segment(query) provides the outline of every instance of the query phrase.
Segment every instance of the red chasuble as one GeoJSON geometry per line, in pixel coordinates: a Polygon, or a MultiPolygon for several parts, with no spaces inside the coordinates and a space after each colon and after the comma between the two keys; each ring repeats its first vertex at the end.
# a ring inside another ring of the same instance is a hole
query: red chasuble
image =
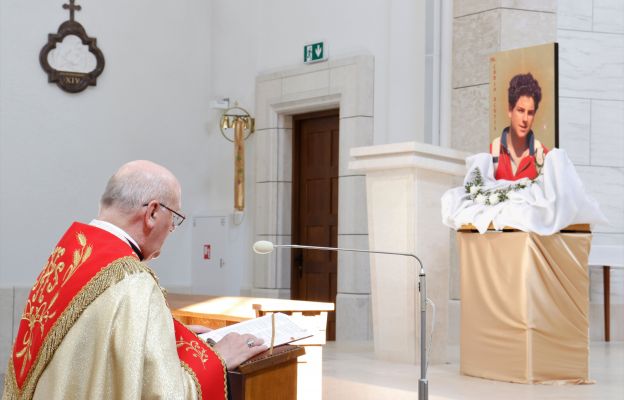
{"type": "Polygon", "coordinates": [[[226,374],[226,370],[222,361],[216,352],[195,334],[188,329],[181,323],[174,319],[174,323],[177,351],[182,364],[187,371],[193,378],[195,382],[201,389],[201,398],[206,399],[219,399],[223,398],[227,399],[226,374]]]}
{"type": "MultiPolygon", "coordinates": [[[[64,235],[53,251],[31,290],[23,313],[6,377],[10,398],[32,398],[38,380],[65,336],[82,313],[94,300],[108,288],[133,273],[148,273],[154,275],[147,266],[139,261],[136,255],[128,244],[105,230],[89,225],[74,223],[64,235]]],[[[198,393],[204,399],[227,399],[227,390],[225,382],[225,367],[218,355],[212,349],[180,323],[174,320],[177,347],[181,365],[196,383],[198,393]]]]}

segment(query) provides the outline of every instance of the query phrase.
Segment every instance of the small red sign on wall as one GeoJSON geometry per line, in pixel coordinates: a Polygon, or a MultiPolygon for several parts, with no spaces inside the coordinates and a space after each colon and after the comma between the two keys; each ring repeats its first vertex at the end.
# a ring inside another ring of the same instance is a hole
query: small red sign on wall
{"type": "Polygon", "coordinates": [[[203,250],[204,249],[203,253],[203,257],[205,260],[209,260],[211,257],[211,245],[209,244],[204,244],[203,250]]]}

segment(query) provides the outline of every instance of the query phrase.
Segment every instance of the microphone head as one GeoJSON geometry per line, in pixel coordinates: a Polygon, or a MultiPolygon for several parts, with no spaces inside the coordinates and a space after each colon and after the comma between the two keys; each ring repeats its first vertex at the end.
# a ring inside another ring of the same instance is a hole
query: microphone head
{"type": "Polygon", "coordinates": [[[254,252],[258,254],[267,254],[272,252],[274,248],[274,244],[273,243],[269,241],[262,240],[254,243],[253,248],[254,252]]]}

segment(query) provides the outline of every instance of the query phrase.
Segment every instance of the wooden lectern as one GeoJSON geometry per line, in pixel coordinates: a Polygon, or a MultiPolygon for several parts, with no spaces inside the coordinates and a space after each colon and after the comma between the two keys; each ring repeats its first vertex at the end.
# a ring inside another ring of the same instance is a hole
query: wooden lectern
{"type": "Polygon", "coordinates": [[[304,353],[298,355],[297,364],[297,399],[302,400],[311,399],[318,399],[322,397],[322,347],[326,341],[327,312],[334,310],[334,303],[265,298],[237,297],[228,297],[180,294],[171,293],[166,297],[173,315],[182,323],[203,325],[215,329],[265,315],[274,312],[281,312],[289,315],[294,321],[302,326],[315,332],[313,336],[290,343],[304,348],[304,353]]]}
{"type": "Polygon", "coordinates": [[[239,366],[236,370],[227,372],[232,400],[292,400],[297,398],[297,358],[305,353],[303,347],[288,345],[283,345],[274,348],[271,355],[268,350],[248,360],[239,366]]]}

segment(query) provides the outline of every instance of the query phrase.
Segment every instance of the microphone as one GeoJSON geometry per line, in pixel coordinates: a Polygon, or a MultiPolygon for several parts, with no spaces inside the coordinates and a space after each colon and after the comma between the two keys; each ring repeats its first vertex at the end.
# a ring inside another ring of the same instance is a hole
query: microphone
{"type": "Polygon", "coordinates": [[[272,242],[268,241],[261,240],[254,243],[253,248],[254,252],[258,254],[267,254],[271,253],[274,249],[275,245],[272,242]]]}
{"type": "Polygon", "coordinates": [[[420,259],[415,255],[411,253],[370,250],[355,249],[332,247],[314,246],[290,244],[275,244],[269,241],[261,240],[254,243],[252,247],[255,253],[260,254],[269,254],[276,248],[290,248],[314,250],[340,251],[394,255],[407,256],[416,259],[420,266],[419,281],[420,303],[420,310],[421,314],[420,323],[421,332],[420,339],[420,353],[421,359],[420,366],[421,376],[419,380],[418,395],[419,400],[428,400],[428,381],[426,377],[427,369],[426,334],[426,306],[427,302],[425,273],[423,265],[420,259]]]}

